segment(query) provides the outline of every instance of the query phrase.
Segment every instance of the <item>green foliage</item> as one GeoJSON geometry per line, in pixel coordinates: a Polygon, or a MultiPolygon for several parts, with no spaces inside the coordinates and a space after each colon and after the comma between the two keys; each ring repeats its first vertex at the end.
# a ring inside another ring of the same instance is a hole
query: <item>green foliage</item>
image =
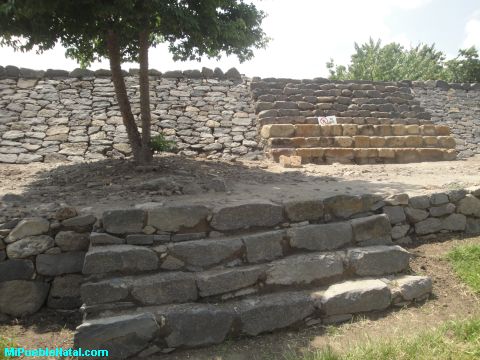
{"type": "Polygon", "coordinates": [[[435,45],[420,44],[414,47],[407,49],[397,43],[390,43],[383,46],[380,40],[374,41],[371,37],[368,42],[360,45],[355,43],[355,52],[351,57],[349,66],[337,65],[332,58],[326,65],[333,80],[360,80],[383,81],[418,80],[445,80],[451,82],[475,82],[480,80],[480,62],[477,51],[474,47],[464,50],[460,50],[457,58],[447,61],[443,52],[436,50],[435,45]]]}
{"type": "Polygon", "coordinates": [[[58,40],[67,50],[67,55],[86,66],[93,61],[107,57],[106,34],[111,30],[117,35],[120,43],[122,61],[138,61],[139,47],[139,31],[148,30],[150,47],[166,41],[175,60],[199,59],[203,56],[219,57],[223,51],[228,55],[234,54],[242,61],[250,59],[253,55],[253,48],[260,48],[265,46],[268,40],[260,26],[265,15],[253,5],[236,0],[94,0],[0,0],[0,45],[10,46],[17,50],[24,51],[35,49],[40,52],[52,48],[58,40]]]}
{"type": "Polygon", "coordinates": [[[152,151],[159,152],[172,152],[176,150],[176,144],[174,141],[166,140],[162,133],[150,139],[150,148],[152,151]]]}
{"type": "Polygon", "coordinates": [[[459,246],[453,249],[447,256],[451,263],[455,271],[462,280],[476,292],[480,293],[480,245],[466,245],[462,246],[459,246]]]}

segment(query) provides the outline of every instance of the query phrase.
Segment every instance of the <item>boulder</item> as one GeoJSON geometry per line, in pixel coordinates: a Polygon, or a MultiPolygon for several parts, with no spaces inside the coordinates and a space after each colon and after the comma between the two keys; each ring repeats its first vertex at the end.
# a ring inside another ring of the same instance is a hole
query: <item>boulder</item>
{"type": "Polygon", "coordinates": [[[109,357],[116,359],[125,359],[145,349],[156,336],[160,328],[154,316],[149,313],[137,313],[139,314],[124,315],[109,317],[86,321],[76,329],[74,340],[74,344],[75,348],[93,349],[105,349],[109,351],[109,357]]]}
{"type": "Polygon", "coordinates": [[[465,231],[467,224],[467,219],[465,215],[461,214],[451,214],[443,219],[442,220],[442,226],[443,230],[456,231],[465,231]]]}
{"type": "Polygon", "coordinates": [[[423,298],[427,295],[431,293],[433,288],[432,284],[432,280],[428,277],[424,276],[402,276],[393,280],[390,285],[392,288],[392,295],[396,302],[403,300],[404,301],[410,301],[423,298]]]}
{"type": "Polygon", "coordinates": [[[410,254],[398,245],[392,246],[384,246],[380,245],[360,248],[355,248],[347,250],[347,259],[349,266],[354,273],[360,276],[377,276],[396,273],[406,270],[409,266],[410,254]]]}
{"type": "Polygon", "coordinates": [[[317,302],[326,315],[331,315],[348,314],[386,309],[391,304],[391,294],[387,285],[383,282],[379,280],[368,279],[364,280],[347,281],[342,283],[331,285],[323,294],[318,293],[317,298],[317,302]]]}
{"type": "Polygon", "coordinates": [[[40,235],[46,233],[49,229],[50,224],[49,224],[48,220],[41,218],[28,218],[20,221],[17,225],[9,234],[5,240],[5,243],[11,243],[20,239],[31,236],[40,235]]]}
{"type": "Polygon", "coordinates": [[[56,277],[53,282],[50,290],[47,302],[48,307],[56,309],[78,309],[82,304],[82,300],[80,294],[80,287],[83,280],[83,275],[71,274],[63,276],[56,277]]]}
{"type": "Polygon", "coordinates": [[[439,206],[435,206],[430,208],[429,211],[431,216],[435,217],[439,217],[450,214],[454,212],[455,212],[456,207],[455,205],[451,203],[447,203],[439,206]]]}
{"type": "Polygon", "coordinates": [[[42,275],[51,276],[56,276],[65,274],[76,273],[81,273],[85,256],[85,252],[80,251],[78,252],[71,252],[56,254],[41,254],[37,256],[36,260],[36,264],[37,272],[42,275]]]}
{"type": "Polygon", "coordinates": [[[85,215],[81,215],[66,219],[61,222],[63,230],[70,230],[78,232],[91,232],[92,228],[96,221],[96,217],[90,214],[85,215]]]}
{"type": "Polygon", "coordinates": [[[45,302],[47,297],[50,285],[48,283],[37,281],[17,280],[0,282],[0,312],[8,315],[18,317],[32,314],[39,310],[45,302]]]}
{"type": "Polygon", "coordinates": [[[415,231],[417,235],[424,235],[432,233],[436,233],[442,230],[442,222],[440,219],[436,218],[426,218],[428,219],[422,221],[415,224],[415,231]]]}
{"type": "Polygon", "coordinates": [[[0,262],[0,282],[15,280],[29,280],[33,278],[34,272],[34,266],[32,260],[14,259],[3,261],[0,262]]]}
{"type": "Polygon", "coordinates": [[[397,240],[404,237],[408,232],[410,228],[410,225],[406,224],[408,225],[397,225],[392,228],[392,239],[397,240]]]}
{"type": "Polygon", "coordinates": [[[441,205],[448,203],[449,201],[448,195],[445,193],[438,193],[430,195],[430,204],[434,206],[441,205]]]}
{"type": "Polygon", "coordinates": [[[270,261],[280,257],[283,255],[283,240],[285,236],[285,231],[280,230],[278,231],[274,231],[242,236],[242,240],[245,246],[247,261],[251,263],[270,261]]]}
{"type": "Polygon", "coordinates": [[[362,246],[369,245],[391,244],[391,225],[388,216],[384,214],[374,215],[351,220],[351,225],[352,225],[354,241],[362,246]]]}
{"type": "Polygon", "coordinates": [[[106,231],[113,234],[137,233],[141,233],[143,228],[145,225],[145,221],[146,215],[144,211],[140,209],[128,209],[124,210],[112,210],[104,212],[102,217],[103,221],[103,225],[106,231]]]}
{"type": "Polygon", "coordinates": [[[73,231],[60,231],[55,238],[55,244],[63,251],[78,251],[87,250],[90,244],[90,237],[89,233],[77,233],[73,231]]]}
{"type": "Polygon", "coordinates": [[[457,212],[468,216],[474,216],[478,218],[480,217],[480,199],[471,194],[467,194],[459,203],[457,208],[457,212]]]}
{"type": "Polygon", "coordinates": [[[477,219],[469,217],[468,216],[467,220],[465,232],[468,234],[480,234],[480,219],[477,219]]]}
{"type": "Polygon", "coordinates": [[[201,224],[206,224],[206,219],[209,214],[209,210],[207,207],[199,205],[185,205],[187,206],[164,207],[149,210],[147,224],[161,231],[176,232],[180,230],[191,229],[201,224]]]}
{"type": "Polygon", "coordinates": [[[6,250],[8,257],[12,259],[19,258],[27,258],[27,257],[40,254],[53,247],[54,245],[54,240],[50,236],[44,235],[40,235],[38,236],[30,236],[17,241],[8,245],[7,246],[6,250]]]}
{"type": "Polygon", "coordinates": [[[428,209],[426,208],[430,207],[430,198],[426,195],[420,195],[422,196],[418,196],[410,197],[409,202],[410,206],[415,209],[428,209]]]}
{"type": "Polygon", "coordinates": [[[283,221],[283,207],[268,201],[248,201],[222,206],[215,209],[211,222],[211,226],[215,229],[220,231],[237,230],[253,227],[273,227],[283,221]]]}
{"type": "Polygon", "coordinates": [[[158,258],[156,254],[153,250],[144,247],[132,245],[112,245],[108,246],[99,246],[93,247],[86,253],[83,269],[83,274],[95,274],[122,271],[130,272],[154,270],[158,268],[158,258]]]}
{"type": "Polygon", "coordinates": [[[315,221],[323,219],[324,213],[324,208],[323,201],[319,199],[315,199],[311,200],[297,200],[288,202],[284,204],[286,213],[289,220],[293,222],[311,221],[315,221]]]}
{"type": "Polygon", "coordinates": [[[337,222],[339,223],[334,223],[315,225],[310,225],[299,227],[295,227],[288,230],[288,234],[290,238],[290,247],[297,248],[321,251],[337,249],[348,245],[353,242],[353,238],[352,225],[348,222],[337,222]]]}
{"type": "Polygon", "coordinates": [[[420,209],[409,207],[405,207],[404,210],[407,218],[410,223],[416,223],[426,219],[429,215],[428,211],[420,209]]]}
{"type": "Polygon", "coordinates": [[[389,219],[391,224],[397,224],[405,221],[406,219],[405,213],[403,207],[401,206],[386,206],[383,208],[383,212],[387,215],[389,219]]]}

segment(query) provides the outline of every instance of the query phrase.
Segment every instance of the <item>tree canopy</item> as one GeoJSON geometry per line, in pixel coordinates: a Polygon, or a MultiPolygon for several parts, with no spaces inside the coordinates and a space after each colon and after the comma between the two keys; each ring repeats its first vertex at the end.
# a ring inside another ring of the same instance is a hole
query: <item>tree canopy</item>
{"type": "Polygon", "coordinates": [[[42,0],[0,0],[0,45],[12,47],[20,51],[30,51],[34,49],[40,53],[54,47],[58,42],[67,49],[66,55],[76,60],[84,67],[96,60],[104,58],[109,59],[118,102],[131,144],[134,157],[138,160],[151,158],[148,147],[150,139],[150,115],[148,87],[148,49],[164,42],[169,43],[169,49],[175,60],[199,60],[202,56],[218,58],[223,54],[237,56],[241,62],[253,58],[253,49],[265,47],[268,39],[260,26],[265,15],[253,5],[238,0],[42,0]],[[136,126],[127,95],[121,68],[122,62],[140,62],[140,91],[142,115],[142,137],[136,126]]]}
{"type": "Polygon", "coordinates": [[[375,41],[371,39],[367,42],[361,45],[354,43],[355,52],[351,57],[351,62],[347,65],[337,65],[332,58],[327,64],[331,79],[344,80],[398,81],[403,80],[443,80],[451,82],[475,82],[480,81],[480,61],[478,51],[473,47],[461,50],[456,58],[446,61],[446,56],[443,52],[436,49],[434,44],[430,45],[420,44],[408,49],[395,42],[387,44],[383,46],[380,40],[375,41]]]}

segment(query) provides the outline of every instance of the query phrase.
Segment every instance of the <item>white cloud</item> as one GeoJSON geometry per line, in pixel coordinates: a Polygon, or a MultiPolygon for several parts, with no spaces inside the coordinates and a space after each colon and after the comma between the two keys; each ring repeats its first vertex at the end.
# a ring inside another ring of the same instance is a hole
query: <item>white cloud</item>
{"type": "MultiPolygon", "coordinates": [[[[263,27],[268,36],[273,38],[267,49],[256,51],[254,59],[241,65],[235,57],[224,57],[218,62],[207,59],[199,62],[174,63],[165,45],[150,51],[150,66],[163,71],[177,69],[199,68],[203,66],[214,67],[218,66],[225,70],[233,66],[249,76],[308,78],[327,75],[325,63],[332,57],[340,63],[347,63],[353,50],[353,42],[365,42],[370,37],[382,39],[384,43],[394,41],[409,45],[411,41],[402,33],[393,33],[387,22],[387,17],[396,11],[411,11],[427,4],[432,0],[353,0],[335,1],[301,0],[262,0],[255,3],[268,14],[263,27]]],[[[74,61],[64,58],[64,50],[58,47],[39,56],[33,53],[17,54],[10,49],[0,48],[0,65],[14,64],[18,66],[43,69],[50,68],[71,69],[78,67],[74,61]]],[[[93,64],[92,68],[108,67],[108,61],[93,64]]],[[[136,67],[136,64],[126,64],[125,68],[136,67]]]]}
{"type": "Polygon", "coordinates": [[[466,35],[462,45],[463,45],[463,48],[471,47],[472,46],[476,46],[480,50],[480,9],[473,13],[473,14],[466,24],[465,27],[465,31],[466,35]]]}

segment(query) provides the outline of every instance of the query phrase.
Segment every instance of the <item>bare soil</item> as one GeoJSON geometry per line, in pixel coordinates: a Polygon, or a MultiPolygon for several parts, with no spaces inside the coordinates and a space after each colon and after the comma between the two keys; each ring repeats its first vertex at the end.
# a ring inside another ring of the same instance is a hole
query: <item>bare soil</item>
{"type": "Polygon", "coordinates": [[[387,195],[405,192],[411,195],[443,191],[456,188],[480,185],[480,156],[453,162],[418,163],[412,164],[344,165],[336,164],[327,166],[305,165],[299,169],[285,169],[270,161],[244,161],[228,162],[186,158],[175,155],[162,155],[155,158],[153,164],[147,168],[138,168],[129,160],[110,160],[87,163],[50,164],[36,163],[25,165],[0,164],[0,212],[14,212],[19,216],[33,210],[42,211],[57,207],[60,203],[72,205],[84,210],[97,213],[110,208],[128,207],[147,202],[167,203],[199,203],[216,205],[230,201],[259,198],[277,201],[299,198],[324,198],[338,194],[376,194],[387,195]]]}
{"type": "MultiPolygon", "coordinates": [[[[282,359],[285,353],[301,353],[306,350],[319,349],[328,345],[338,351],[346,351],[356,344],[370,340],[383,339],[399,336],[415,336],[418,332],[437,327],[449,320],[458,320],[480,316],[480,301],[479,294],[475,294],[456,277],[450,265],[445,259],[445,254],[455,246],[468,243],[480,244],[480,237],[471,238],[439,236],[434,243],[428,243],[409,248],[414,257],[411,263],[412,273],[423,274],[431,277],[434,283],[433,297],[424,303],[413,306],[358,316],[351,322],[337,326],[318,326],[297,330],[287,330],[251,338],[245,338],[202,349],[178,351],[174,353],[151,357],[150,359],[175,360],[187,359],[204,360],[237,360],[282,359]]],[[[72,346],[74,327],[80,323],[79,313],[64,313],[45,310],[35,315],[27,318],[15,320],[0,326],[0,335],[12,338],[17,344],[30,348],[60,346],[66,348],[72,346]]]]}

